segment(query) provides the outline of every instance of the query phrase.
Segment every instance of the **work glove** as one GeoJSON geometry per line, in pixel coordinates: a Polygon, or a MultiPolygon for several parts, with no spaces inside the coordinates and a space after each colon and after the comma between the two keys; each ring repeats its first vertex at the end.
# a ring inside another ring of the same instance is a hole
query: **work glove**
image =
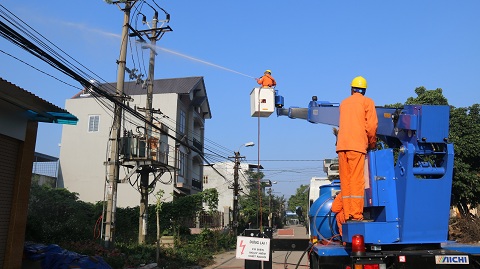
{"type": "Polygon", "coordinates": [[[339,132],[338,128],[334,127],[332,129],[334,135],[337,136],[338,136],[338,130],[339,132]]]}

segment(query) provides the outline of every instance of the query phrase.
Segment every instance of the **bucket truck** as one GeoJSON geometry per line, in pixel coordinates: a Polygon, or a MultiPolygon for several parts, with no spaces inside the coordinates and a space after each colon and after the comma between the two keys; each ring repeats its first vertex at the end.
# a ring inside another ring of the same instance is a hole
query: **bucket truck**
{"type": "MultiPolygon", "coordinates": [[[[309,220],[311,239],[308,252],[311,269],[376,269],[399,268],[480,268],[480,246],[460,244],[448,240],[450,205],[454,158],[454,146],[449,140],[449,107],[434,105],[406,105],[401,108],[376,107],[378,122],[377,136],[379,140],[377,149],[369,151],[366,155],[366,162],[368,166],[365,182],[365,200],[364,215],[374,221],[368,222],[346,222],[343,226],[343,237],[339,237],[336,227],[335,215],[329,210],[335,194],[340,188],[339,181],[335,180],[330,184],[321,186],[319,197],[312,205],[309,211],[309,220]]],[[[338,126],[339,116],[339,103],[319,101],[315,95],[305,108],[296,107],[284,108],[284,98],[276,91],[275,96],[270,95],[258,102],[275,107],[278,116],[286,116],[293,119],[302,119],[311,123],[338,126]]]]}

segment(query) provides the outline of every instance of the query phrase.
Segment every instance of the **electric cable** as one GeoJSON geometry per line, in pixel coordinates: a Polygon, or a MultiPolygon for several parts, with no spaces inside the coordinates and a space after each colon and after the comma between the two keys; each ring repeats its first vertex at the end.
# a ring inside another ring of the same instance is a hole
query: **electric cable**
{"type": "MultiPolygon", "coordinates": [[[[22,28],[22,32],[38,43],[48,51],[52,52],[57,58],[49,54],[19,34],[14,30],[4,23],[0,21],[0,35],[26,51],[39,58],[58,70],[77,81],[86,88],[91,89],[92,96],[100,102],[105,102],[104,98],[122,109],[124,113],[128,113],[132,116],[148,124],[162,133],[164,132],[152,123],[152,121],[148,121],[144,116],[138,113],[138,112],[117,99],[117,97],[111,95],[112,92],[116,92],[112,86],[108,87],[108,86],[100,88],[91,81],[93,77],[87,74],[79,68],[73,65],[67,60],[61,56],[50,47],[27,31],[22,28]],[[88,78],[83,77],[74,71],[75,69],[88,78]]],[[[166,135],[185,147],[195,152],[197,152],[202,159],[209,164],[211,163],[205,158],[203,153],[186,143],[167,133],[166,135]]],[[[56,48],[87,70],[96,76],[93,72],[84,66],[53,44],[56,48]]],[[[16,24],[8,19],[12,18],[6,15],[2,17],[10,21],[12,25],[16,24]]],[[[122,94],[122,98],[126,98],[126,94],[122,94]]],[[[52,43],[42,36],[46,40],[51,44],[52,43]]],[[[224,176],[217,171],[222,177],[224,176]]],[[[0,6],[5,9],[1,4],[0,6]]],[[[27,25],[22,21],[23,24],[27,25]]],[[[217,170],[213,167],[215,171],[217,170]]]]}
{"type": "Polygon", "coordinates": [[[287,252],[284,259],[284,268],[286,269],[288,268],[287,263],[288,259],[292,252],[293,251],[287,251],[287,252]]]}
{"type": "Polygon", "coordinates": [[[77,89],[82,90],[82,88],[75,86],[60,79],[42,70],[41,70],[34,66],[12,55],[0,49],[0,52],[4,53],[5,55],[9,56],[14,59],[36,70],[37,71],[42,73],[62,83],[66,85],[77,89]]]}
{"type": "Polygon", "coordinates": [[[309,245],[309,247],[307,247],[307,248],[302,254],[298,261],[297,265],[296,265],[295,269],[299,269],[297,268],[299,267],[302,260],[305,254],[305,253],[309,252],[310,249],[313,248],[313,245],[309,245]]]}
{"type": "Polygon", "coordinates": [[[100,238],[101,234],[101,229],[98,229],[98,235],[97,233],[97,229],[99,225],[100,227],[100,223],[103,219],[103,215],[100,215],[96,222],[94,226],[93,238],[96,239],[100,238]]]}

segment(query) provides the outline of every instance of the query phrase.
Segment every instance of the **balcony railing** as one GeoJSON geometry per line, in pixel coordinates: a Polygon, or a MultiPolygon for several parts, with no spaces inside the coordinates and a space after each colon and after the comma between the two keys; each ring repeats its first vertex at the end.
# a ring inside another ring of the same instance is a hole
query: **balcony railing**
{"type": "Polygon", "coordinates": [[[198,140],[194,138],[193,139],[193,146],[197,148],[198,150],[203,151],[203,144],[198,140]]]}
{"type": "Polygon", "coordinates": [[[202,189],[202,182],[197,179],[192,179],[192,187],[197,189],[200,190],[202,189]]]}

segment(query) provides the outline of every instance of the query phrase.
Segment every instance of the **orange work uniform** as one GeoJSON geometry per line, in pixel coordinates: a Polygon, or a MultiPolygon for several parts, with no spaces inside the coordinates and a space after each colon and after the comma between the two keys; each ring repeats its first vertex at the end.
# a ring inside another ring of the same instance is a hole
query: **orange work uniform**
{"type": "Polygon", "coordinates": [[[276,82],[274,78],[269,74],[267,73],[268,74],[264,74],[261,78],[257,79],[257,83],[263,87],[272,87],[276,86],[276,82]]]}
{"type": "Polygon", "coordinates": [[[342,224],[345,223],[345,218],[343,208],[343,201],[342,196],[340,191],[335,198],[332,204],[331,211],[335,213],[337,213],[336,216],[336,222],[338,227],[339,233],[342,237],[342,224]]]}
{"type": "Polygon", "coordinates": [[[376,132],[378,124],[378,120],[373,100],[357,92],[342,101],[339,108],[340,114],[336,151],[339,159],[339,173],[345,219],[363,220],[364,192],[365,183],[364,172],[365,156],[368,148],[374,148],[376,143],[376,132]]]}

